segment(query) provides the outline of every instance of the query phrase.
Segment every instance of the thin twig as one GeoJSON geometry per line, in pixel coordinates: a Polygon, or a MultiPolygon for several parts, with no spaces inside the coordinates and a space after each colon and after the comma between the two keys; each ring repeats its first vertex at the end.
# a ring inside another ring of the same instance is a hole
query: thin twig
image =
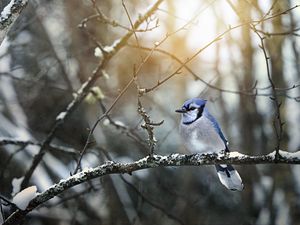
{"type": "MultiPolygon", "coordinates": [[[[270,89],[271,87],[270,85],[266,87],[258,87],[254,86],[247,90],[232,90],[226,89],[212,85],[210,81],[208,82],[204,80],[195,72],[187,65],[175,55],[165,50],[158,48],[157,47],[154,51],[168,56],[184,67],[195,79],[200,81],[206,85],[210,88],[218,91],[233,94],[243,95],[250,96],[260,96],[269,97],[273,94],[266,93],[262,93],[258,92],[260,89],[261,91],[270,89]]],[[[295,89],[300,87],[300,84],[295,84],[289,87],[275,87],[276,91],[281,91],[283,92],[295,89]]],[[[146,51],[150,51],[153,49],[152,48],[141,46],[140,47],[136,45],[131,44],[127,44],[128,47],[135,48],[139,48],[142,50],[146,51]]],[[[282,94],[277,94],[280,95],[284,95],[282,94]]],[[[290,98],[294,98],[296,97],[292,97],[290,98]]]]}
{"type": "Polygon", "coordinates": [[[279,101],[276,90],[276,87],[273,81],[270,69],[269,61],[270,59],[267,53],[267,52],[264,41],[266,37],[261,36],[261,34],[257,31],[255,25],[251,26],[251,29],[256,33],[260,40],[260,44],[259,46],[262,50],[264,55],[266,66],[268,79],[272,88],[272,97],[269,98],[274,102],[276,112],[276,116],[273,123],[274,123],[274,127],[276,135],[276,148],[275,146],[276,152],[276,160],[278,160],[280,156],[279,151],[283,133],[283,127],[284,123],[282,122],[280,110],[281,104],[279,101]]]}
{"type": "MultiPolygon", "coordinates": [[[[42,144],[43,143],[36,142],[29,140],[26,141],[13,138],[0,137],[0,146],[10,145],[21,146],[25,146],[25,147],[29,145],[37,146],[41,146],[42,144]]],[[[75,156],[79,154],[78,152],[79,151],[72,148],[67,147],[59,145],[53,144],[51,144],[48,149],[49,151],[63,153],[68,155],[75,156]]]]}
{"type": "Polygon", "coordinates": [[[150,117],[146,112],[143,107],[139,98],[138,99],[138,112],[141,116],[143,118],[144,124],[141,125],[141,127],[147,131],[148,137],[148,141],[150,153],[150,155],[151,157],[154,153],[154,151],[157,141],[154,135],[154,131],[153,131],[155,126],[160,126],[164,121],[162,120],[161,122],[157,123],[152,122],[150,119],[150,117]]]}

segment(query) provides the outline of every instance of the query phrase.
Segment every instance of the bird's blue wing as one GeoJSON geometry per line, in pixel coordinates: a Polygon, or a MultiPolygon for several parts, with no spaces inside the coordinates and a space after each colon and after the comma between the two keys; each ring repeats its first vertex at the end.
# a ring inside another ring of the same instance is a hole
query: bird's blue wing
{"type": "Polygon", "coordinates": [[[211,121],[214,128],[219,135],[221,139],[222,139],[224,143],[226,148],[225,150],[228,150],[227,145],[228,145],[228,141],[227,140],[222,132],[222,131],[216,119],[206,110],[204,110],[204,112],[207,118],[211,121]]]}

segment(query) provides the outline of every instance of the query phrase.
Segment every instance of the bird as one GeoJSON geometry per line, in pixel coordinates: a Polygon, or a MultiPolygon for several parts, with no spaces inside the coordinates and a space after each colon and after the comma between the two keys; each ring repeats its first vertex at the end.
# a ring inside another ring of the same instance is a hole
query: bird
{"type": "MultiPolygon", "coordinates": [[[[193,98],[184,102],[183,106],[179,109],[174,111],[181,114],[181,120],[179,128],[179,132],[182,138],[184,146],[192,153],[198,153],[202,154],[207,153],[214,153],[229,152],[228,142],[223,133],[216,119],[211,115],[206,106],[207,100],[202,99],[198,98],[193,98]]],[[[220,164],[215,166],[220,182],[228,189],[234,191],[242,191],[244,187],[242,180],[239,174],[232,165],[220,164]]]]}

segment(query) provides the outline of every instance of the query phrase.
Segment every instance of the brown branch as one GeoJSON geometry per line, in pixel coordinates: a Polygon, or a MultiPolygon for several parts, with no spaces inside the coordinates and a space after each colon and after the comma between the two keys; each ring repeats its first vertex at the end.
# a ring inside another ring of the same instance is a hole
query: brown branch
{"type": "MultiPolygon", "coordinates": [[[[273,94],[264,93],[260,93],[257,91],[262,90],[266,90],[271,88],[271,86],[264,87],[260,88],[255,86],[250,89],[246,90],[235,90],[225,89],[214,85],[204,80],[186,64],[180,59],[175,55],[165,50],[159,48],[155,48],[154,51],[168,56],[179,64],[184,66],[182,67],[187,70],[195,79],[200,81],[206,85],[210,88],[218,91],[232,94],[236,94],[250,96],[260,96],[269,97],[273,94]]],[[[300,83],[295,85],[290,86],[292,87],[275,87],[276,91],[280,91],[283,92],[295,89],[300,87],[300,83]]],[[[145,51],[150,51],[153,49],[152,48],[130,44],[127,44],[128,47],[134,48],[138,48],[145,51]]],[[[279,96],[284,94],[278,94],[279,96]]],[[[296,97],[290,97],[294,99],[296,97]]]]}
{"type": "Polygon", "coordinates": [[[296,29],[287,30],[289,31],[275,32],[268,32],[258,29],[256,29],[258,32],[264,35],[269,37],[274,36],[282,36],[291,35],[300,36],[300,34],[296,33],[296,32],[300,30],[300,28],[294,28],[296,29]]]}
{"type": "MultiPolygon", "coordinates": [[[[259,24],[265,21],[273,19],[279,16],[284,15],[293,10],[299,7],[300,5],[296,5],[292,7],[285,10],[272,15],[273,16],[268,16],[268,12],[267,15],[266,13],[267,17],[265,16],[262,18],[261,19],[252,21],[255,25],[259,24]]],[[[273,8],[271,7],[269,11],[273,8]]]]}

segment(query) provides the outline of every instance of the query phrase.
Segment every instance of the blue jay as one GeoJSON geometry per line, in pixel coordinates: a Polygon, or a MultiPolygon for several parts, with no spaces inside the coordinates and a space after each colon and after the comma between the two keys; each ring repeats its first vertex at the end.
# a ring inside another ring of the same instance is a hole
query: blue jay
{"type": "MultiPolygon", "coordinates": [[[[211,115],[206,107],[206,101],[198,98],[194,98],[186,101],[183,105],[181,109],[175,111],[182,114],[181,122],[179,130],[186,148],[193,153],[218,153],[222,151],[229,152],[228,146],[228,142],[223,134],[219,125],[215,118],[211,115]]],[[[240,176],[236,170],[234,169],[232,165],[216,165],[217,174],[222,184],[227,188],[231,190],[235,190],[242,191],[244,187],[240,176]]]]}

